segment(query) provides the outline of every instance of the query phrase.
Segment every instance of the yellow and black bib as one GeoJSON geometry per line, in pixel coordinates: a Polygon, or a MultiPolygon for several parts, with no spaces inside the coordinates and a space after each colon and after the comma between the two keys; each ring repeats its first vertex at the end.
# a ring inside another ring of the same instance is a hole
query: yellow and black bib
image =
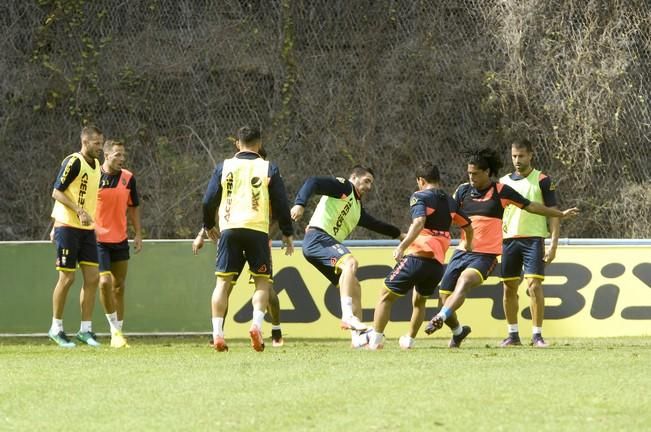
{"type": "Polygon", "coordinates": [[[266,233],[269,231],[270,208],[269,189],[269,162],[260,158],[252,159],[242,159],[235,157],[224,161],[221,180],[222,192],[221,201],[219,209],[219,226],[221,230],[236,228],[245,228],[266,233]]]}
{"type": "MultiPolygon", "coordinates": [[[[94,168],[90,166],[81,153],[75,153],[69,156],[66,169],[64,171],[63,176],[67,175],[71,166],[76,160],[80,160],[80,170],[77,176],[63,193],[91,216],[94,221],[97,203],[97,198],[101,173],[99,160],[95,159],[95,164],[94,168]]],[[[90,225],[82,225],[76,212],[59,202],[55,200],[54,206],[51,215],[56,221],[66,225],[82,229],[91,230],[95,229],[93,221],[90,225]]]]}
{"type": "MultiPolygon", "coordinates": [[[[503,220],[503,238],[524,237],[547,237],[549,234],[547,224],[547,217],[540,215],[531,213],[512,205],[508,205],[504,211],[503,220]]],[[[525,179],[516,180],[511,179],[510,175],[506,175],[501,178],[499,182],[509,185],[523,196],[533,202],[544,204],[543,196],[540,186],[541,176],[545,176],[539,170],[533,169],[525,179]]]]}

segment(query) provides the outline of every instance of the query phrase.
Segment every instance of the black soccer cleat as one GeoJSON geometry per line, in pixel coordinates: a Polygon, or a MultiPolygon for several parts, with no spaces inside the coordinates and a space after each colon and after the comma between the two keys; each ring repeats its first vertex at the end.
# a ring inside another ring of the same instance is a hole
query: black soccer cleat
{"type": "Polygon", "coordinates": [[[282,347],[284,344],[284,342],[281,329],[272,329],[271,331],[272,345],[274,347],[282,347]]]}
{"type": "Polygon", "coordinates": [[[444,319],[438,315],[436,315],[428,322],[424,330],[427,335],[434,333],[434,332],[442,327],[444,323],[444,319]]]}
{"type": "Polygon", "coordinates": [[[458,335],[453,335],[449,342],[449,348],[459,348],[462,342],[471,332],[472,331],[470,326],[462,326],[462,332],[458,335]]]}

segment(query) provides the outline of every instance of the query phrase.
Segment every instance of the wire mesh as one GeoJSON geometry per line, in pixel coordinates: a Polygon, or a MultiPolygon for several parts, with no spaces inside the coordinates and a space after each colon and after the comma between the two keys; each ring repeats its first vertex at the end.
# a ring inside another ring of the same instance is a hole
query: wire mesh
{"type": "MultiPolygon", "coordinates": [[[[49,230],[50,192],[58,165],[66,155],[79,149],[79,129],[88,122],[99,125],[107,136],[126,139],[130,167],[135,172],[143,202],[143,224],[148,238],[182,238],[192,236],[201,223],[200,202],[215,161],[233,154],[232,134],[244,123],[262,127],[270,159],[279,165],[291,198],[308,175],[345,175],[356,162],[371,166],[377,172],[376,186],[366,205],[369,212],[406,229],[409,223],[408,198],[415,188],[414,167],[423,160],[435,161],[443,172],[446,189],[451,192],[465,180],[465,161],[459,151],[466,146],[492,146],[502,149],[507,168],[510,139],[524,134],[536,144],[536,165],[556,179],[562,208],[576,204],[584,211],[579,219],[562,224],[563,237],[649,237],[651,116],[649,112],[651,61],[651,8],[645,0],[486,0],[397,1],[291,0],[143,0],[117,3],[107,0],[44,0],[29,2],[15,0],[0,4],[0,25],[4,38],[0,41],[1,141],[5,187],[0,190],[0,240],[45,239],[49,230]]],[[[358,228],[351,238],[378,238],[375,234],[358,228]]]]}

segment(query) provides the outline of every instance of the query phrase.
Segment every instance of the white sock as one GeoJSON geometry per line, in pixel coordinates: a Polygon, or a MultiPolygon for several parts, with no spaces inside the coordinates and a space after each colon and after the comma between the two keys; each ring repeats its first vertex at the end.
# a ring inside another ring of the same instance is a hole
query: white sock
{"type": "Polygon", "coordinates": [[[384,334],[373,330],[370,334],[369,339],[369,345],[376,347],[380,344],[381,344],[383,340],[384,334]]]}
{"type": "Polygon", "coordinates": [[[85,332],[91,332],[92,330],[92,321],[81,321],[80,324],[80,332],[84,333],[85,332]]]}
{"type": "Polygon", "coordinates": [[[212,319],[213,335],[213,339],[219,336],[222,337],[224,336],[223,327],[224,318],[222,317],[213,317],[212,319]]]}
{"type": "Polygon", "coordinates": [[[343,296],[342,294],[341,299],[341,304],[342,316],[343,318],[347,318],[351,316],[353,316],[352,305],[352,297],[348,296],[343,296]]]}
{"type": "Polygon", "coordinates": [[[114,312],[110,314],[105,314],[105,315],[110,327],[111,334],[113,334],[117,331],[119,331],[119,327],[117,318],[117,314],[118,313],[114,312]]]}
{"type": "Polygon", "coordinates": [[[452,329],[452,334],[456,336],[460,335],[461,334],[463,330],[461,325],[459,324],[456,328],[452,329]]]}
{"type": "Polygon", "coordinates": [[[517,323],[515,324],[507,324],[508,332],[509,333],[518,333],[519,331],[518,325],[517,323]]]}
{"type": "Polygon", "coordinates": [[[118,320],[117,323],[118,330],[120,330],[121,331],[123,327],[123,320],[118,320]]]}
{"type": "Polygon", "coordinates": [[[281,330],[281,325],[272,325],[272,330],[281,330]]]}
{"type": "Polygon", "coordinates": [[[536,335],[537,333],[538,335],[542,334],[542,327],[534,327],[536,326],[532,327],[532,334],[536,335]]]}
{"type": "Polygon", "coordinates": [[[252,323],[260,329],[262,329],[263,322],[264,320],[265,312],[260,310],[254,309],[253,314],[252,323]]]}
{"type": "Polygon", "coordinates": [[[64,320],[60,319],[53,318],[50,330],[50,332],[56,334],[64,330],[63,327],[63,321],[64,320]]]}

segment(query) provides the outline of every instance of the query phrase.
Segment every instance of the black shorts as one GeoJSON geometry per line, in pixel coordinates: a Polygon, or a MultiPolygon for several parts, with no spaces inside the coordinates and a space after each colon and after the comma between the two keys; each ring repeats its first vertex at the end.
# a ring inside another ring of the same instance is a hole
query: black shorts
{"type": "Polygon", "coordinates": [[[517,238],[505,239],[503,243],[501,265],[501,270],[502,280],[519,280],[524,270],[524,278],[533,278],[544,279],[545,269],[545,264],[544,260],[545,252],[544,239],[541,237],[528,237],[526,238],[517,238]]]}
{"type": "Polygon", "coordinates": [[[333,285],[338,286],[339,282],[340,270],[338,267],[345,257],[351,254],[350,250],[333,237],[324,231],[314,228],[309,228],[306,233],[302,245],[302,250],[304,257],[328,279],[333,285]]]}
{"type": "Polygon", "coordinates": [[[459,277],[465,269],[472,269],[481,277],[482,283],[491,273],[497,263],[497,255],[484,253],[468,252],[456,249],[448,264],[441,282],[440,293],[449,294],[453,292],[459,277]]]}
{"type": "Polygon", "coordinates": [[[270,277],[272,273],[271,257],[268,234],[263,232],[244,228],[236,228],[222,231],[218,246],[216,264],[216,276],[237,276],[242,270],[245,262],[249,263],[249,270],[253,276],[263,276],[270,277]]]}
{"type": "MultiPolygon", "coordinates": [[[[236,284],[238,280],[244,269],[245,263],[245,261],[241,261],[241,266],[239,270],[232,280],[231,282],[234,286],[236,284]]],[[[255,281],[255,280],[252,274],[250,274],[249,277],[249,283],[254,285],[255,281]]],[[[269,240],[270,258],[272,260],[271,252],[272,244],[271,240],[269,240]]],[[[272,275],[270,275],[270,281],[273,282],[272,275]]],[[[272,265],[273,267],[273,262],[272,265]]]]}
{"type": "Polygon", "coordinates": [[[97,242],[96,241],[95,231],[66,226],[54,227],[54,238],[57,250],[56,269],[62,271],[76,271],[77,263],[86,265],[97,266],[98,262],[97,242]]]}
{"type": "Polygon", "coordinates": [[[404,296],[412,287],[421,295],[427,297],[431,296],[435,291],[443,275],[444,266],[436,260],[409,255],[402,258],[385,280],[386,287],[392,292],[397,295],[404,296]]]}
{"type": "Polygon", "coordinates": [[[111,270],[111,264],[114,262],[125,261],[130,259],[128,240],[126,238],[123,242],[117,243],[108,243],[98,242],[97,248],[98,252],[99,268],[100,273],[109,273],[111,270]]]}

